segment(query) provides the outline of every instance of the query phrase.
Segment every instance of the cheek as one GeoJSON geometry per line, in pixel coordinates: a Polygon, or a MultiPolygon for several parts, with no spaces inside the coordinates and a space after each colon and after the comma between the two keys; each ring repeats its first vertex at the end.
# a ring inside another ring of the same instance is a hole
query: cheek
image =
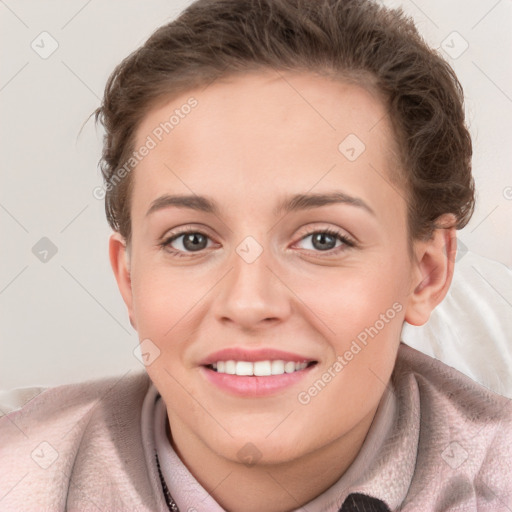
{"type": "Polygon", "coordinates": [[[324,436],[334,439],[342,431],[348,431],[377,406],[392,372],[398,348],[404,315],[403,296],[399,273],[371,272],[367,269],[363,274],[341,276],[330,281],[322,288],[323,294],[317,289],[304,302],[314,301],[313,309],[321,313],[322,325],[327,326],[321,329],[330,347],[330,356],[316,375],[305,383],[297,397],[303,419],[313,423],[321,417],[324,436]]]}
{"type": "Polygon", "coordinates": [[[182,329],[192,315],[194,308],[204,296],[208,281],[187,277],[187,268],[177,269],[172,269],[161,264],[151,262],[150,257],[144,261],[134,262],[132,277],[133,311],[137,322],[139,337],[152,337],[163,340],[174,335],[175,331],[182,329]]]}
{"type": "Polygon", "coordinates": [[[318,279],[315,287],[302,287],[299,292],[304,301],[315,314],[310,316],[329,344],[330,359],[325,362],[320,382],[309,382],[311,393],[306,389],[305,402],[316,402],[314,408],[320,410],[339,399],[338,393],[343,394],[343,401],[350,411],[358,410],[373,398],[378,401],[393,368],[404,318],[407,283],[407,262],[405,258],[381,259],[373,265],[369,264],[359,269],[339,269],[327,279],[318,279]]]}
{"type": "Polygon", "coordinates": [[[171,328],[174,323],[174,319],[176,312],[175,308],[169,307],[169,304],[176,303],[176,300],[179,295],[179,289],[175,287],[169,287],[161,276],[154,275],[146,271],[141,273],[136,273],[132,281],[133,305],[134,314],[137,321],[138,331],[140,338],[162,338],[166,331],[171,328]]]}
{"type": "Polygon", "coordinates": [[[387,261],[381,257],[374,262],[368,261],[364,266],[331,268],[328,272],[320,268],[314,275],[297,277],[293,287],[294,291],[304,304],[308,306],[323,326],[322,330],[327,338],[333,339],[337,349],[342,350],[344,342],[355,337],[361,332],[379,322],[381,315],[385,316],[386,325],[397,324],[395,332],[400,329],[404,314],[406,294],[408,289],[406,276],[407,260],[390,257],[387,261]]]}

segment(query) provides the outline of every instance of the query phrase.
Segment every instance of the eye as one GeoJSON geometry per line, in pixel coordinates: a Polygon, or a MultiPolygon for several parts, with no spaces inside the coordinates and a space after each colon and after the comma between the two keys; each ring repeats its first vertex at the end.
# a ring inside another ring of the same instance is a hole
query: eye
{"type": "MultiPolygon", "coordinates": [[[[328,255],[336,254],[350,247],[355,247],[356,243],[342,232],[332,229],[326,228],[308,232],[300,239],[298,243],[305,242],[303,249],[316,252],[328,253],[328,255]]],[[[183,229],[182,231],[173,233],[162,241],[159,245],[168,252],[177,257],[183,257],[192,255],[194,253],[198,253],[212,246],[207,243],[211,240],[209,236],[200,231],[188,229],[183,229]]]]}
{"type": "Polygon", "coordinates": [[[209,247],[208,245],[209,237],[205,234],[199,231],[191,230],[185,230],[179,233],[175,233],[165,239],[160,245],[175,256],[185,256],[189,253],[199,252],[209,247]]]}
{"type": "Polygon", "coordinates": [[[312,250],[316,252],[325,252],[332,251],[328,254],[337,253],[340,251],[346,250],[347,247],[355,247],[355,242],[339,231],[327,228],[319,230],[311,231],[301,238],[300,242],[308,241],[303,248],[308,250],[312,250]]]}

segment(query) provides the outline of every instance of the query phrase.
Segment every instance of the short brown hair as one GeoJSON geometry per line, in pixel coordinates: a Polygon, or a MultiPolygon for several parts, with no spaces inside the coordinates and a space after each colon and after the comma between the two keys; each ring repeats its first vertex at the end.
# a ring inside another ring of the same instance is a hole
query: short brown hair
{"type": "Polygon", "coordinates": [[[418,33],[411,19],[405,16],[401,9],[388,9],[370,0],[196,0],[175,20],[157,29],[144,44],[121,62],[108,79],[102,104],[95,112],[96,123],[99,119],[106,130],[100,164],[106,186],[105,207],[109,225],[129,241],[131,237],[130,203],[132,178],[129,173],[117,184],[112,182],[117,170],[134,150],[135,134],[140,122],[155,103],[208,83],[222,76],[266,68],[327,73],[356,82],[365,87],[376,87],[384,100],[394,130],[402,172],[402,182],[407,193],[409,235],[416,239],[431,236],[437,218],[444,213],[454,213],[458,230],[466,225],[474,210],[474,184],[471,172],[472,142],[465,124],[463,90],[452,68],[436,51],[430,49],[418,33]]]}

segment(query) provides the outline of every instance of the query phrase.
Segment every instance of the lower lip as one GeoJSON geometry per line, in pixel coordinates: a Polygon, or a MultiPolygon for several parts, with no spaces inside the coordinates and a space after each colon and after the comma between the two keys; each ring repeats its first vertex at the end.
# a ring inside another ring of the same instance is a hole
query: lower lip
{"type": "Polygon", "coordinates": [[[309,367],[292,373],[285,373],[280,375],[264,376],[242,376],[220,373],[206,367],[201,367],[202,372],[208,381],[221,389],[237,396],[252,397],[261,397],[276,394],[294,385],[304,378],[316,364],[309,367]]]}

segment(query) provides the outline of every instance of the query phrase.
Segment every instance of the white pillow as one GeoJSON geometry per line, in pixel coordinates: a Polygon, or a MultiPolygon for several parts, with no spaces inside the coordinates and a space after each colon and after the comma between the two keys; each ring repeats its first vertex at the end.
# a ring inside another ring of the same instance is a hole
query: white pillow
{"type": "Polygon", "coordinates": [[[424,326],[418,327],[405,323],[402,332],[401,338],[403,342],[455,368],[495,392],[512,398],[512,269],[498,262],[478,255],[461,246],[457,253],[453,280],[448,294],[439,306],[433,311],[429,320],[424,326]]]}
{"type": "Polygon", "coordinates": [[[41,393],[46,388],[42,387],[25,387],[9,390],[11,391],[0,391],[0,417],[20,408],[41,393]]]}

